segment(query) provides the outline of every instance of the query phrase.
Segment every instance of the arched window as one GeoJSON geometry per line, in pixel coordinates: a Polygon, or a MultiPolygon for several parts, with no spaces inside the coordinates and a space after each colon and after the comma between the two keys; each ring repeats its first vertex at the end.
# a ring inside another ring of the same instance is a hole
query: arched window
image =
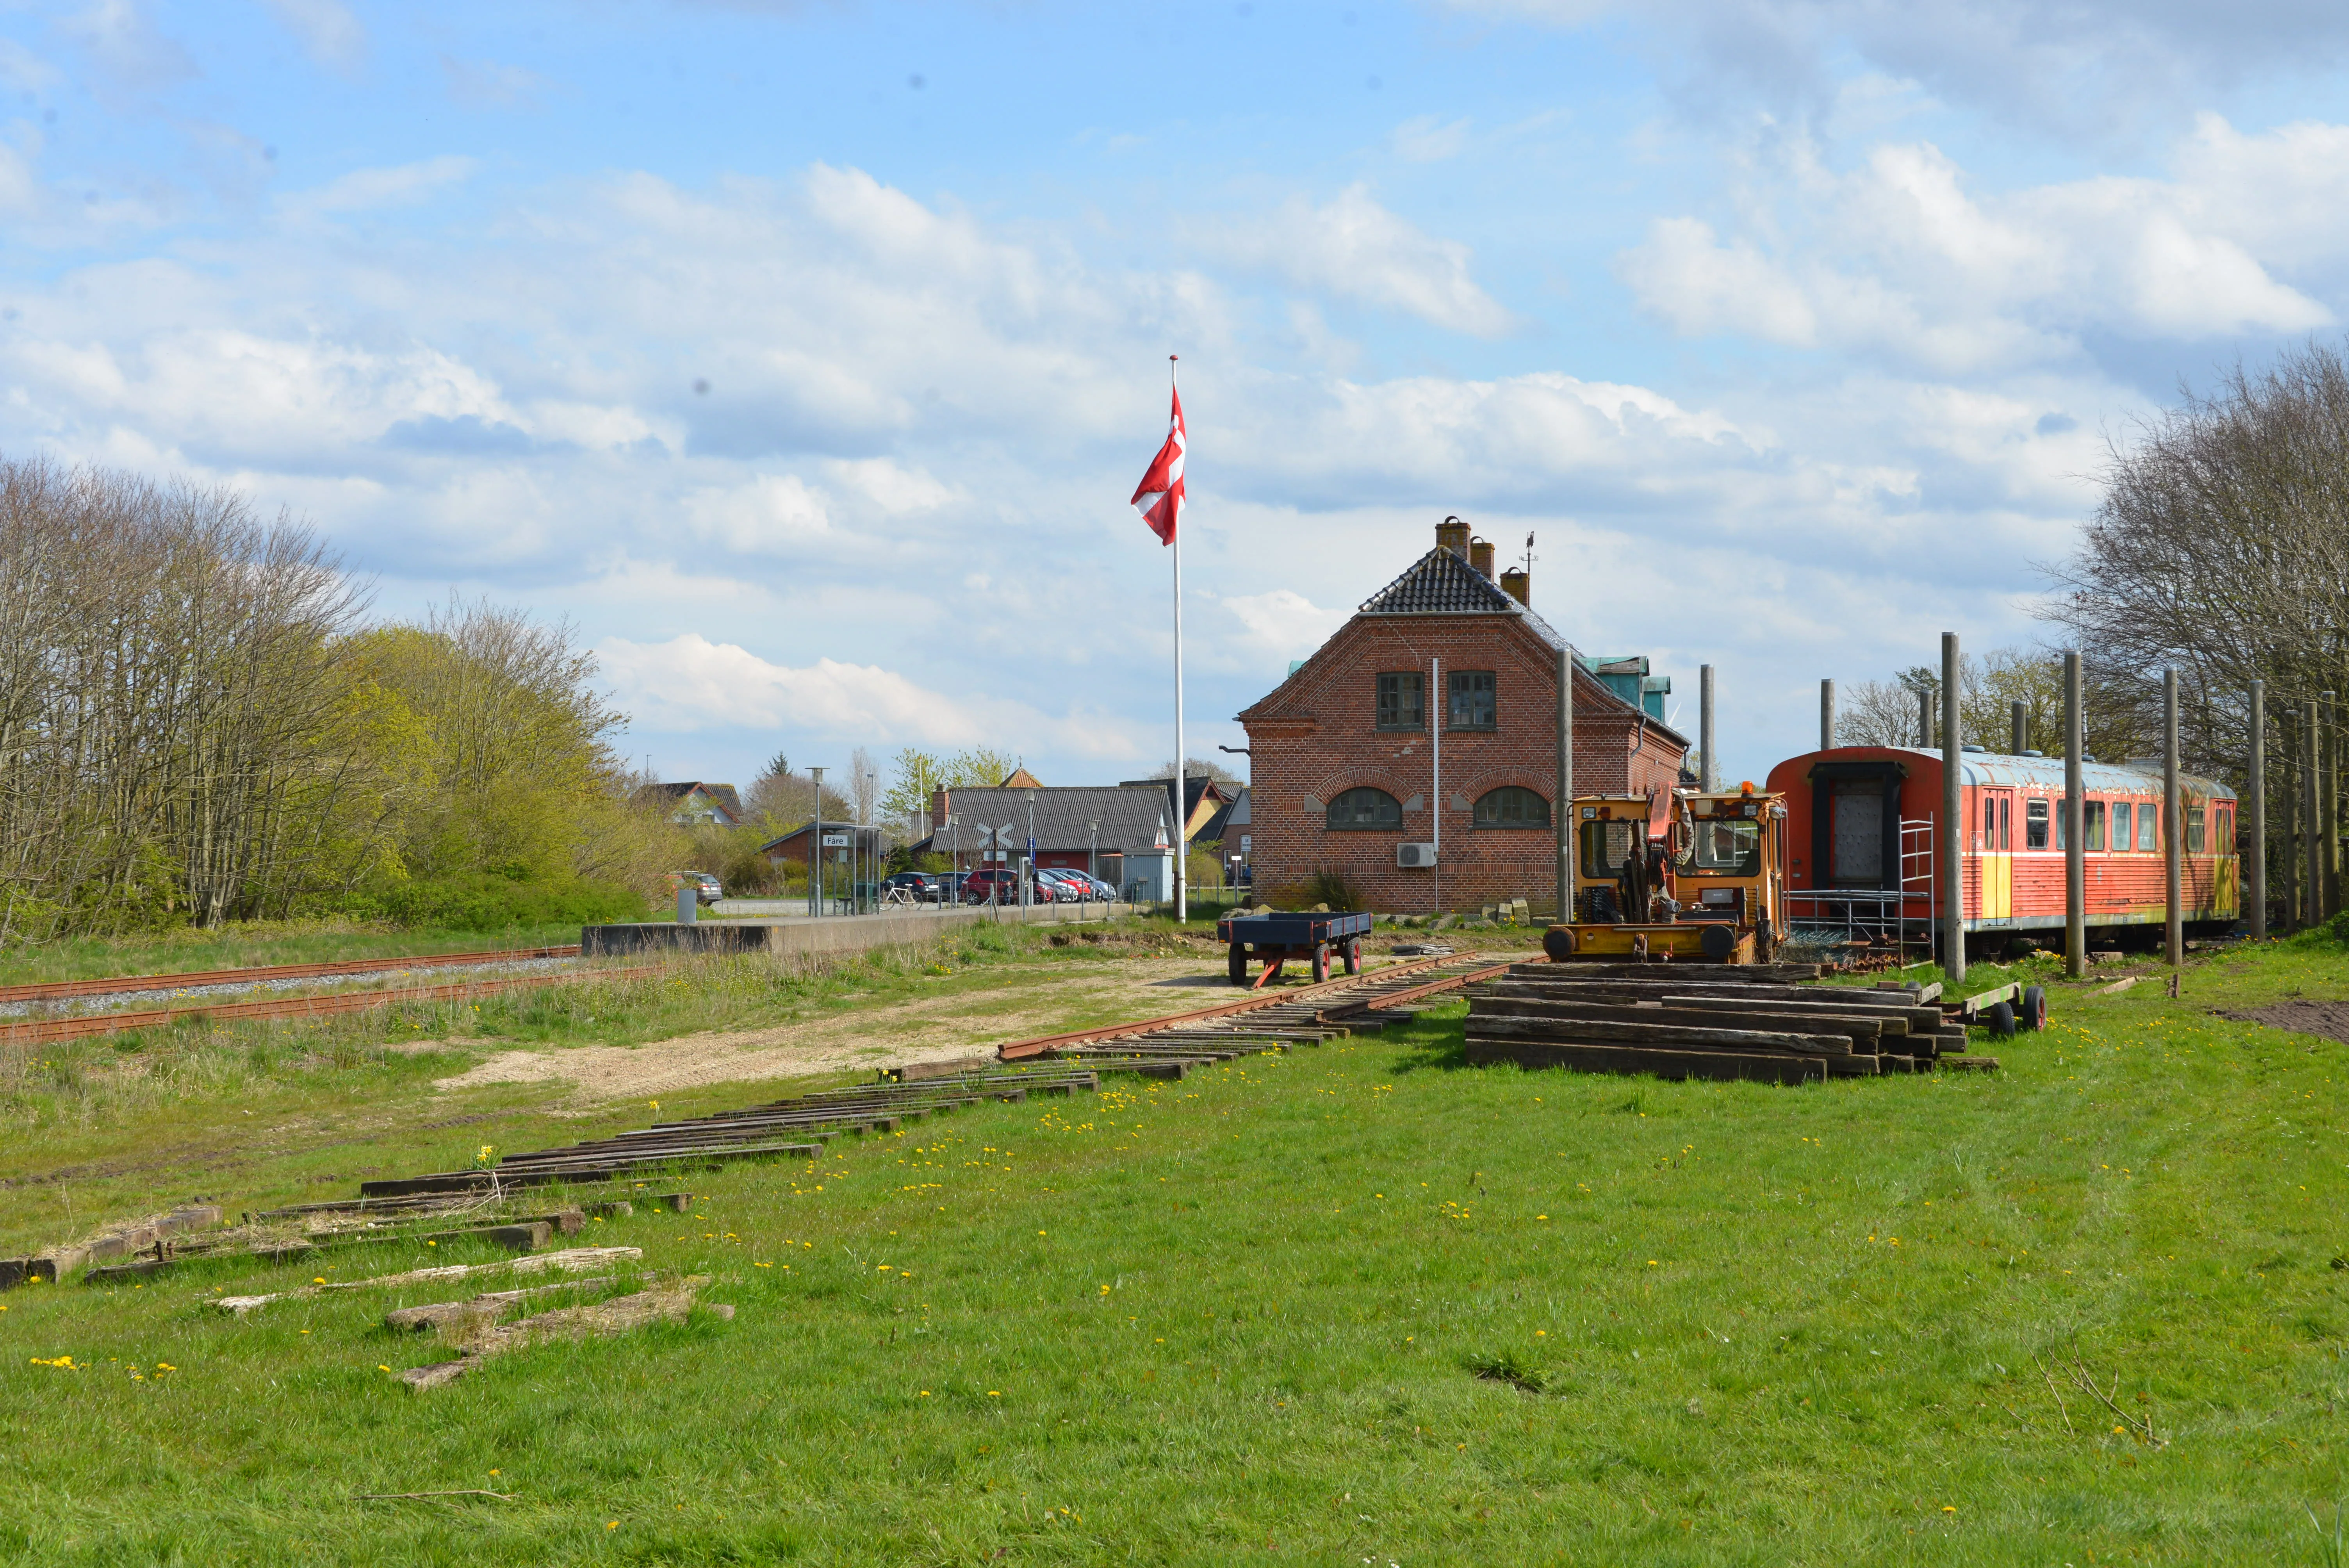
{"type": "Polygon", "coordinates": [[[1551,823],[1549,801],[1532,789],[1506,785],[1485,794],[1475,801],[1473,821],[1477,828],[1547,828],[1551,823]]]}
{"type": "Polygon", "coordinates": [[[1344,791],[1331,799],[1327,808],[1326,826],[1332,830],[1393,830],[1401,828],[1401,806],[1394,797],[1376,788],[1363,787],[1344,791]]]}

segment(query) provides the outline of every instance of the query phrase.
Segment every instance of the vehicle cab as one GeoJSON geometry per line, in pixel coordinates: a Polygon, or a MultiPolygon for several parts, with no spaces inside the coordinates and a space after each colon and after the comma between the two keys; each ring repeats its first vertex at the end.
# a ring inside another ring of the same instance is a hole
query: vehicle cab
{"type": "Polygon", "coordinates": [[[1692,923],[1725,923],[1736,933],[1753,933],[1764,957],[1784,930],[1785,801],[1783,796],[1759,790],[1746,781],[1733,792],[1675,791],[1675,815],[1671,830],[1671,891],[1677,906],[1675,919],[1692,923]]]}

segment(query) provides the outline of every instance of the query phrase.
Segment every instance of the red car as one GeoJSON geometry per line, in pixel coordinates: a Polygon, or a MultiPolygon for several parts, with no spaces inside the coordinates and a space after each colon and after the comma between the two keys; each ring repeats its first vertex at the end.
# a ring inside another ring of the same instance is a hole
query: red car
{"type": "MultiPolygon", "coordinates": [[[[969,874],[963,885],[963,901],[968,903],[1017,905],[1019,902],[1019,875],[1015,870],[990,868],[969,874]]],[[[1051,897],[1047,884],[1039,882],[1035,897],[1040,902],[1050,902],[1051,897]]]]}

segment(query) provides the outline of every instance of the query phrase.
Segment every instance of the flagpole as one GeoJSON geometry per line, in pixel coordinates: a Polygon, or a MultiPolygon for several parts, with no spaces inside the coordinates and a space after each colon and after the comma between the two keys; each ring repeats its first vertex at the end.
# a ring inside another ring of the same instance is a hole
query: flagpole
{"type": "MultiPolygon", "coordinates": [[[[1181,594],[1181,518],[1179,506],[1174,518],[1172,562],[1173,567],[1175,742],[1174,784],[1175,830],[1174,889],[1178,923],[1187,924],[1187,890],[1186,880],[1187,834],[1185,759],[1184,714],[1181,594]]],[[[1170,388],[1176,385],[1176,356],[1170,355],[1170,388]]]]}

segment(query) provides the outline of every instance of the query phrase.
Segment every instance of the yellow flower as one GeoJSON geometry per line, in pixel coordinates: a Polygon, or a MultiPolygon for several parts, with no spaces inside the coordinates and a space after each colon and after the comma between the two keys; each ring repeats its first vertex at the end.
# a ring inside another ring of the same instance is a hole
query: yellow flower
{"type": "Polygon", "coordinates": [[[392,1369],[388,1365],[378,1364],[378,1369],[388,1374],[392,1369]]]}

